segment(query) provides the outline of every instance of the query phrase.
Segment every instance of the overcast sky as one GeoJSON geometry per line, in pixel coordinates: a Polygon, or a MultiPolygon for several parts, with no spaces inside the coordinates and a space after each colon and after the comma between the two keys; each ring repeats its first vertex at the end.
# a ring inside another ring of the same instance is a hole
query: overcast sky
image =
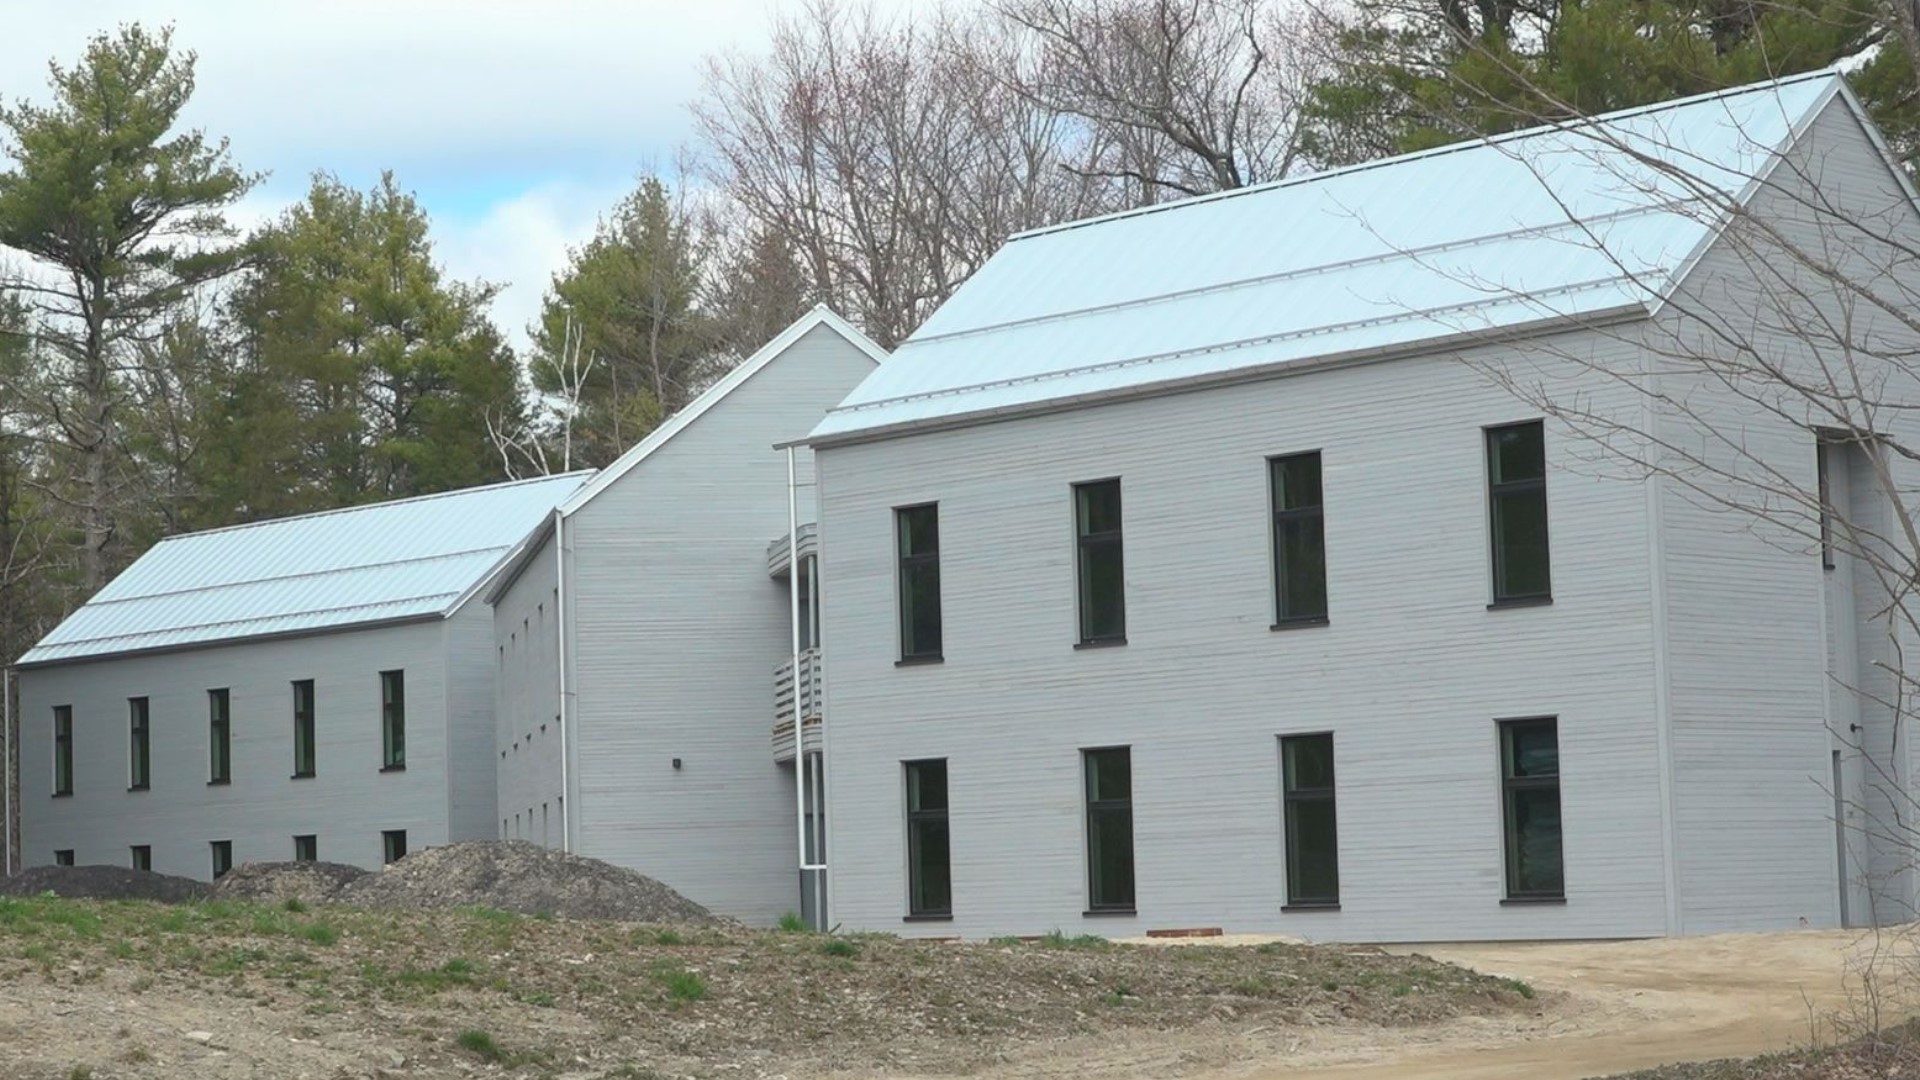
{"type": "Polygon", "coordinates": [[[230,139],[235,161],[271,173],[238,215],[251,223],[301,197],[313,171],[324,169],[363,189],[388,167],[430,210],[439,258],[453,275],[506,284],[495,317],[517,343],[567,245],[588,237],[596,217],[648,169],[670,170],[676,148],[692,135],[687,106],[698,90],[704,56],[727,48],[760,49],[776,12],[797,6],[798,0],[385,0],[0,0],[0,98],[44,99],[47,60],[73,63],[91,34],[124,21],[174,25],[176,44],[198,52],[198,88],[187,114],[189,124],[230,139]]]}

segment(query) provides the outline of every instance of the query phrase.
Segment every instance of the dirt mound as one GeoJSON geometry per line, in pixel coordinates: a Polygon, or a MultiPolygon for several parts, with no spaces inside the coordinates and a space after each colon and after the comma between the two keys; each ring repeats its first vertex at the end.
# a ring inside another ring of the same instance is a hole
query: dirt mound
{"type": "Polygon", "coordinates": [[[190,903],[206,899],[212,890],[210,884],[192,879],[109,865],[85,865],[81,866],[39,866],[26,869],[10,878],[0,879],[0,896],[36,896],[49,892],[64,898],[106,900],[145,900],[171,904],[190,903]]]}
{"type": "Polygon", "coordinates": [[[317,861],[313,862],[260,862],[243,864],[222,877],[212,888],[215,898],[278,904],[292,898],[309,904],[336,903],[341,889],[351,882],[368,874],[367,870],[353,865],[317,861]]]}
{"type": "Polygon", "coordinates": [[[470,841],[421,850],[380,871],[351,881],[336,894],[335,902],[380,910],[479,906],[532,915],[547,915],[570,919],[598,919],[649,922],[721,922],[707,910],[652,878],[599,860],[567,854],[522,841],[470,841]]]}

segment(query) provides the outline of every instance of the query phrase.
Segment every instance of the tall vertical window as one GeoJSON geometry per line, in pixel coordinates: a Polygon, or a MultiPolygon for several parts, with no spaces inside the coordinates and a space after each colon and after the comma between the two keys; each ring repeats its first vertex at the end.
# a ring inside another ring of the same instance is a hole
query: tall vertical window
{"type": "Polygon", "coordinates": [[[73,732],[72,709],[71,705],[60,705],[53,708],[54,761],[53,766],[53,796],[70,796],[73,791],[73,732]]]}
{"type": "Polygon", "coordinates": [[[937,504],[926,504],[895,509],[896,524],[901,648],[901,660],[936,659],[942,655],[943,640],[940,598],[937,504]]]}
{"type": "Polygon", "coordinates": [[[317,835],[311,834],[293,836],[294,857],[295,861],[308,862],[317,861],[317,835]]]}
{"type": "Polygon", "coordinates": [[[1488,466],[1491,555],[1494,603],[1550,599],[1549,547],[1543,424],[1539,420],[1485,429],[1488,466]]]}
{"type": "Polygon", "coordinates": [[[1269,459],[1276,624],[1324,622],[1328,615],[1323,505],[1320,452],[1310,452],[1269,459]]]}
{"type": "Polygon", "coordinates": [[[1132,911],[1134,907],[1134,870],[1130,751],[1129,747],[1083,750],[1087,815],[1086,826],[1090,911],[1132,911]]]}
{"type": "Polygon", "coordinates": [[[128,698],[129,714],[129,790],[139,791],[148,789],[150,781],[149,699],[145,697],[128,698]]]}
{"type": "Polygon", "coordinates": [[[1817,437],[1815,444],[1819,537],[1823,569],[1835,569],[1833,534],[1834,494],[1832,488],[1831,467],[1837,444],[1823,437],[1817,437]]]}
{"type": "Polygon", "coordinates": [[[1081,644],[1116,643],[1125,641],[1124,579],[1120,479],[1074,484],[1079,628],[1081,644]]]}
{"type": "MultiPolygon", "coordinates": [[[[405,830],[387,830],[382,832],[383,852],[383,858],[385,863],[389,864],[397,862],[407,854],[407,834],[405,830]]],[[[530,821],[531,813],[531,807],[528,812],[530,821]]]]}
{"type": "Polygon", "coordinates": [[[403,769],[405,765],[405,723],[404,670],[380,672],[382,716],[383,769],[403,769]]]}
{"type": "Polygon", "coordinates": [[[1511,900],[1558,899],[1564,896],[1563,849],[1559,783],[1560,775],[1556,719],[1542,718],[1500,722],[1507,894],[1511,900]]]}
{"type": "Polygon", "coordinates": [[[1335,906],[1339,903],[1333,737],[1330,733],[1282,737],[1282,758],[1287,904],[1293,907],[1335,906]]]}
{"type": "Polygon", "coordinates": [[[947,764],[944,759],[905,762],[907,839],[909,871],[909,915],[919,917],[949,916],[952,912],[948,804],[947,764]]]}
{"type": "Polygon", "coordinates": [[[224,784],[231,781],[231,738],[230,693],[226,688],[208,690],[209,709],[210,784],[224,784]]]}
{"type": "Polygon", "coordinates": [[[228,840],[210,841],[210,861],[212,877],[216,879],[222,877],[232,869],[232,842],[228,840]]]}
{"type": "Polygon", "coordinates": [[[130,865],[132,869],[144,871],[152,871],[151,845],[132,845],[130,849],[130,865]]]}
{"type": "Polygon", "coordinates": [[[293,706],[293,776],[297,778],[312,777],[316,773],[315,752],[315,710],[314,683],[311,679],[292,682],[293,706]]]}

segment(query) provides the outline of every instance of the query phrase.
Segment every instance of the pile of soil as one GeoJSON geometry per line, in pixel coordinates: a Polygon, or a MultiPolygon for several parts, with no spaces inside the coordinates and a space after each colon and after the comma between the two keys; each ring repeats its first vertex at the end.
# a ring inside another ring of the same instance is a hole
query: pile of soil
{"type": "Polygon", "coordinates": [[[334,903],[378,910],[477,907],[560,918],[649,922],[710,923],[725,921],[651,877],[595,859],[564,853],[523,841],[468,841],[418,851],[379,871],[350,881],[331,897],[334,903]]]}
{"type": "Polygon", "coordinates": [[[274,904],[296,899],[308,905],[334,903],[341,889],[370,872],[360,867],[339,863],[314,861],[310,862],[267,862],[247,863],[233,869],[214,884],[212,893],[215,898],[274,904]]]}
{"type": "Polygon", "coordinates": [[[109,865],[84,865],[80,866],[39,866],[26,869],[9,878],[0,879],[0,895],[22,897],[38,896],[47,893],[71,899],[118,900],[142,900],[173,904],[191,903],[207,899],[211,892],[210,884],[192,879],[109,865]]]}

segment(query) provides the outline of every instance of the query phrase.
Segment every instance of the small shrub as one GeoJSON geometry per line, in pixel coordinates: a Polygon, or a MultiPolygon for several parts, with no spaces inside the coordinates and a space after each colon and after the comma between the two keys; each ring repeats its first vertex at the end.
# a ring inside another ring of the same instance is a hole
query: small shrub
{"type": "Polygon", "coordinates": [[[698,974],[683,968],[663,968],[656,971],[656,977],[665,988],[670,998],[676,1002],[687,1003],[704,999],[707,994],[707,986],[698,974]]]}
{"type": "Polygon", "coordinates": [[[296,936],[311,943],[323,946],[330,946],[336,943],[339,937],[338,931],[332,925],[322,922],[315,922],[303,925],[296,932],[296,936]]]}
{"type": "Polygon", "coordinates": [[[653,937],[654,944],[665,946],[676,946],[685,944],[685,939],[676,931],[669,929],[664,929],[656,932],[653,937]]]}
{"type": "Polygon", "coordinates": [[[283,910],[290,913],[304,913],[308,911],[308,905],[303,901],[296,897],[288,897],[281,906],[283,910]]]}
{"type": "Polygon", "coordinates": [[[1535,990],[1526,982],[1516,979],[1505,979],[1502,984],[1507,988],[1527,1000],[1533,1000],[1536,996],[1535,990]]]}
{"type": "Polygon", "coordinates": [[[787,933],[802,933],[807,931],[808,927],[800,915],[792,911],[781,914],[777,924],[780,931],[787,933]]]}
{"type": "Polygon", "coordinates": [[[488,1032],[477,1029],[467,1029],[459,1033],[456,1038],[457,1045],[485,1061],[498,1062],[504,1058],[505,1054],[488,1032]]]}
{"type": "Polygon", "coordinates": [[[854,942],[842,937],[830,937],[820,945],[820,951],[827,956],[850,958],[858,954],[859,946],[854,942]]]}

